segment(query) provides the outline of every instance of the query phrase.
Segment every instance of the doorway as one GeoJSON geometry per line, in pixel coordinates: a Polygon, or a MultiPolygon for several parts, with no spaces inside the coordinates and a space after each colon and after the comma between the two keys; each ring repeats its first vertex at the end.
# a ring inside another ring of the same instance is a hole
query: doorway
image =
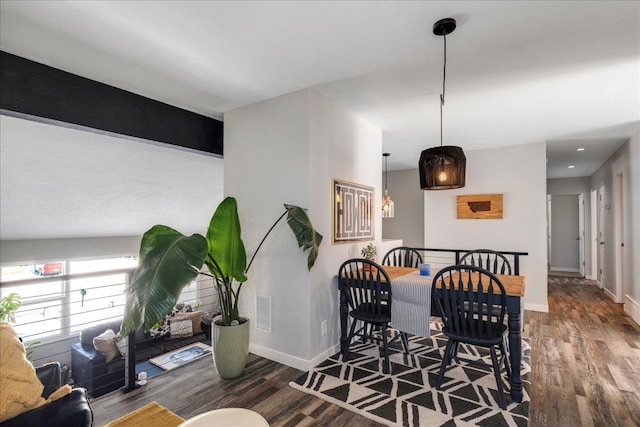
{"type": "Polygon", "coordinates": [[[615,229],[614,233],[615,241],[615,266],[616,298],[616,302],[623,303],[625,294],[624,283],[624,270],[623,266],[624,254],[624,199],[623,174],[620,173],[614,176],[614,201],[615,229]]]}
{"type": "Polygon", "coordinates": [[[584,194],[582,193],[578,195],[578,239],[579,261],[579,271],[581,276],[585,278],[585,205],[584,194]]]}
{"type": "Polygon", "coordinates": [[[597,201],[597,189],[592,189],[590,195],[590,220],[591,224],[590,243],[591,263],[590,274],[586,277],[587,279],[596,280],[598,271],[597,267],[598,261],[598,224],[597,220],[598,216],[597,201]]]}
{"type": "Polygon", "coordinates": [[[548,210],[547,214],[548,220],[548,239],[550,271],[573,272],[578,273],[584,277],[584,198],[583,194],[548,195],[548,210]]]}
{"type": "Polygon", "coordinates": [[[605,258],[605,242],[604,237],[605,215],[606,206],[605,199],[605,187],[602,183],[599,188],[598,197],[599,208],[598,211],[598,245],[599,249],[598,266],[599,270],[598,271],[597,283],[600,288],[604,288],[606,283],[605,258]]]}

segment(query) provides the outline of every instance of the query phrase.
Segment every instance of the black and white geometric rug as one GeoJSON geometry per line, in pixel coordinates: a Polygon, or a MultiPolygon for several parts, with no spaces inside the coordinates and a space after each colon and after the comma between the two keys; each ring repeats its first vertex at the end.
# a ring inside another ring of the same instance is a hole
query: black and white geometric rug
{"type": "MultiPolygon", "coordinates": [[[[440,390],[434,389],[447,339],[441,333],[441,323],[432,321],[430,339],[409,335],[410,354],[405,356],[400,345],[394,345],[390,352],[391,374],[383,374],[382,369],[382,348],[375,344],[356,342],[351,345],[348,363],[342,362],[339,352],[289,384],[294,388],[350,410],[382,424],[393,426],[528,426],[530,377],[530,344],[523,339],[523,359],[521,369],[523,384],[523,403],[512,403],[508,392],[509,388],[504,367],[502,373],[507,409],[501,410],[497,398],[497,389],[492,369],[465,362],[458,364],[454,360],[447,371],[440,390]]],[[[459,356],[472,359],[480,358],[490,363],[489,351],[460,344],[459,356]]]]}

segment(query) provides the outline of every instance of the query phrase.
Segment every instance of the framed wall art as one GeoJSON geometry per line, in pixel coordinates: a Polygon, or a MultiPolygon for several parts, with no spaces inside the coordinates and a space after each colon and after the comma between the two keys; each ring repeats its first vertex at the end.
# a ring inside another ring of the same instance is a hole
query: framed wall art
{"type": "Polygon", "coordinates": [[[333,234],[333,243],[349,242],[365,240],[372,240],[374,237],[374,188],[368,186],[336,179],[332,179],[332,188],[333,210],[332,214],[333,234]]]}
{"type": "Polygon", "coordinates": [[[503,219],[503,194],[484,194],[482,195],[461,195],[457,196],[457,219],[503,219]]]}

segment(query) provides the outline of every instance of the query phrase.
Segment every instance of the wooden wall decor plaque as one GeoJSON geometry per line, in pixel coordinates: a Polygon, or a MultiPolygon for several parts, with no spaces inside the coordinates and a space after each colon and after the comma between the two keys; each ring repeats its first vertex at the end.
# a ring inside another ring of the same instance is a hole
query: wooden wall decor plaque
{"type": "Polygon", "coordinates": [[[484,194],[482,195],[463,195],[457,196],[457,219],[503,219],[503,194],[484,194]]]}

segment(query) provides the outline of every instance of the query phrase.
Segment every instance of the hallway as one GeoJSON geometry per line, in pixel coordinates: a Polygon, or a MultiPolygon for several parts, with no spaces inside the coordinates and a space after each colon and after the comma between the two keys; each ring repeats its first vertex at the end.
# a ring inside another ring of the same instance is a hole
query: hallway
{"type": "Polygon", "coordinates": [[[530,426],[640,426],[640,327],[622,311],[622,305],[612,302],[597,286],[595,281],[587,280],[572,274],[555,273],[548,278],[549,313],[527,311],[525,318],[525,337],[530,338],[532,347],[532,381],[530,419],[530,426]]]}

